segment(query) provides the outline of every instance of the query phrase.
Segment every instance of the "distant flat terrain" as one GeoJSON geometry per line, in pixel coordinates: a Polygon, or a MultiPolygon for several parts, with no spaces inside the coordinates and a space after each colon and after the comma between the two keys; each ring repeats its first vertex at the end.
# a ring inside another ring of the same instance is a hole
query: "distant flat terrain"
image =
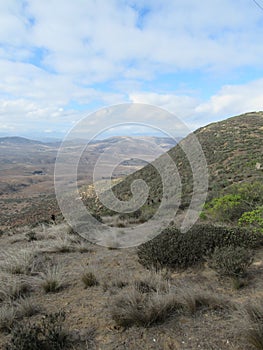
{"type": "MultiPolygon", "coordinates": [[[[58,214],[59,212],[54,194],[54,168],[58,151],[60,147],[60,142],[49,142],[45,143],[20,137],[2,137],[0,141],[0,228],[4,229],[19,224],[23,224],[48,220],[53,213],[58,214]]],[[[162,152],[166,152],[175,145],[175,140],[167,138],[149,137],[112,137],[104,140],[98,140],[88,143],[83,140],[72,140],[63,145],[63,149],[69,157],[73,157],[77,154],[83,151],[79,162],[78,175],[78,183],[79,187],[90,184],[92,182],[94,166],[101,155],[114,152],[118,155],[121,164],[114,168],[113,177],[118,178],[126,176],[141,168],[146,164],[154,159],[154,148],[156,147],[158,151],[156,157],[162,152]]],[[[107,161],[103,162],[99,175],[102,180],[109,177],[109,171],[112,167],[112,161],[110,157],[107,157],[107,161]]]]}

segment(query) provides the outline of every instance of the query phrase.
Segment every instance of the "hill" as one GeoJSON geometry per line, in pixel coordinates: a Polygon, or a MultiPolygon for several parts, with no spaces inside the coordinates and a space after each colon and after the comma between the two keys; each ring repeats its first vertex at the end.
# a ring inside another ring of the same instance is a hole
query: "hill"
{"type": "Polygon", "coordinates": [[[42,142],[25,138],[23,137],[14,136],[12,137],[0,137],[0,144],[18,144],[27,145],[38,144],[42,144],[42,142]]]}
{"type": "MultiPolygon", "coordinates": [[[[208,199],[215,197],[236,183],[262,181],[263,177],[263,112],[253,112],[237,116],[199,128],[194,133],[202,147],[206,159],[209,178],[208,193],[208,199]]],[[[144,208],[149,212],[149,202],[154,207],[160,203],[163,193],[163,188],[161,178],[155,167],[164,161],[164,156],[162,156],[155,161],[127,177],[124,181],[116,185],[113,190],[119,199],[128,200],[132,195],[130,190],[132,182],[137,179],[143,179],[149,187],[149,194],[147,204],[144,208]]],[[[171,149],[167,154],[172,158],[177,167],[180,177],[182,185],[182,195],[180,208],[183,209],[189,205],[192,195],[193,187],[193,177],[190,164],[186,156],[181,147],[182,144],[186,144],[190,140],[191,134],[171,149]]]]}

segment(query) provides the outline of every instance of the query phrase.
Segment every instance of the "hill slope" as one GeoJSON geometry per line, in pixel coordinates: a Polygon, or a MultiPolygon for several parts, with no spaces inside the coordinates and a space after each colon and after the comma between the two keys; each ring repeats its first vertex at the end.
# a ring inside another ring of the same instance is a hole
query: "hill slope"
{"type": "MultiPolygon", "coordinates": [[[[201,145],[207,162],[209,177],[208,198],[214,197],[224,189],[236,183],[245,181],[249,182],[258,181],[262,181],[263,177],[263,112],[253,112],[230,118],[226,120],[210,124],[195,131],[194,133],[201,145]]],[[[149,195],[147,204],[151,204],[155,205],[161,201],[163,192],[161,178],[154,166],[158,163],[162,161],[163,155],[154,162],[127,177],[124,181],[118,184],[113,188],[118,198],[125,200],[129,199],[132,195],[130,189],[131,183],[137,179],[143,179],[149,187],[149,195]]],[[[180,145],[182,142],[187,143],[189,136],[171,149],[168,153],[174,161],[178,169],[182,185],[182,193],[181,208],[186,208],[189,204],[191,199],[193,188],[193,178],[190,164],[180,145]]]]}

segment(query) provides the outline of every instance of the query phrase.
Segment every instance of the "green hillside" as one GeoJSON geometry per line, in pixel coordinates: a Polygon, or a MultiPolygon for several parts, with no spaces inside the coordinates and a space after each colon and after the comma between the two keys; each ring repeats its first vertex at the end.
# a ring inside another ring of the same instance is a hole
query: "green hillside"
{"type": "MultiPolygon", "coordinates": [[[[216,197],[228,189],[234,184],[245,182],[249,182],[262,181],[263,175],[263,112],[253,112],[237,116],[218,122],[210,124],[195,131],[194,133],[201,145],[207,162],[209,176],[208,199],[216,197]]],[[[147,204],[141,209],[148,213],[160,203],[163,194],[161,178],[154,166],[158,162],[162,161],[163,155],[159,159],[127,177],[125,180],[118,184],[113,189],[118,198],[124,200],[128,200],[132,195],[130,190],[132,182],[137,179],[143,179],[149,187],[149,195],[147,204]]],[[[182,196],[180,208],[183,209],[189,205],[191,199],[193,187],[193,180],[191,168],[188,159],[180,146],[181,142],[187,142],[187,137],[168,152],[174,161],[178,169],[182,184],[182,196]]],[[[102,215],[109,212],[103,206],[99,205],[99,211],[102,215]]]]}

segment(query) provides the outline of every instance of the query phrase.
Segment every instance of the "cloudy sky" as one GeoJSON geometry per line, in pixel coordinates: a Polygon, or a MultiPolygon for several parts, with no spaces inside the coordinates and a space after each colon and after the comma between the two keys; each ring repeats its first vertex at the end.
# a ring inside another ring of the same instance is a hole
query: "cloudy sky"
{"type": "Polygon", "coordinates": [[[0,134],[42,137],[62,137],[78,120],[103,107],[126,102],[151,104],[165,109],[180,118],[192,130],[207,123],[245,112],[263,109],[263,0],[201,0],[27,0],[0,0],[0,134]]]}

